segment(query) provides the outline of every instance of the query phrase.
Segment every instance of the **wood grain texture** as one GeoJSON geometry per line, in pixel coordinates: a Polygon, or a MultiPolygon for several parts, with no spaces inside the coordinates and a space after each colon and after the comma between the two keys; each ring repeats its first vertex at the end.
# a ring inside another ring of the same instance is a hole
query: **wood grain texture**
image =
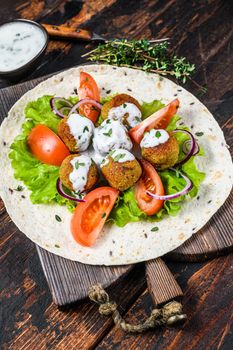
{"type": "MultiPolygon", "coordinates": [[[[98,350],[119,349],[123,349],[132,350],[136,349],[151,350],[178,350],[183,349],[194,350],[192,349],[205,350],[230,349],[232,344],[230,340],[232,336],[230,332],[233,323],[232,312],[233,301],[228,299],[233,292],[233,282],[231,277],[232,273],[233,256],[229,255],[228,257],[216,259],[206,264],[193,273],[189,276],[191,264],[186,266],[186,272],[182,271],[183,264],[179,265],[179,269],[186,278],[183,288],[184,292],[183,303],[183,311],[189,315],[188,319],[182,327],[174,328],[165,328],[153,331],[146,334],[135,336],[130,335],[126,336],[120,329],[114,327],[97,347],[98,350]],[[221,287],[225,284],[225,288],[221,287]]],[[[151,309],[151,297],[147,290],[137,299],[133,306],[125,316],[128,322],[132,323],[136,323],[146,318],[151,309]]]]}
{"type": "Polygon", "coordinates": [[[101,266],[94,266],[78,263],[52,254],[37,246],[37,249],[44,273],[53,296],[54,302],[58,305],[65,305],[87,297],[89,288],[96,283],[100,283],[105,288],[117,281],[132,269],[133,265],[111,267],[101,266]]]}
{"type": "Polygon", "coordinates": [[[163,304],[176,298],[181,297],[183,293],[180,287],[176,281],[173,275],[167,266],[161,258],[159,258],[146,262],[145,266],[146,278],[147,282],[148,290],[155,305],[163,304]]]}
{"type": "MultiPolygon", "coordinates": [[[[78,349],[125,349],[220,350],[231,350],[233,341],[231,312],[232,306],[232,256],[221,257],[209,263],[202,263],[166,262],[184,292],[185,311],[189,318],[188,323],[177,329],[164,329],[141,336],[127,336],[116,329],[108,319],[98,315],[96,306],[88,303],[73,306],[61,311],[53,303],[34,246],[24,235],[17,231],[0,202],[0,267],[1,271],[0,284],[0,348],[17,350],[78,349]]],[[[201,96],[199,90],[191,81],[185,86],[202,100],[214,115],[224,130],[230,145],[233,141],[233,85],[232,81],[233,61],[233,38],[232,34],[233,22],[233,5],[232,1],[212,0],[188,1],[128,0],[85,1],[55,0],[1,0],[0,20],[25,17],[52,24],[73,24],[109,37],[144,37],[151,38],[168,36],[172,37],[172,46],[176,48],[176,52],[187,57],[197,65],[196,82],[208,85],[208,93],[201,96]]],[[[153,306],[146,287],[143,266],[140,265],[118,284],[109,289],[111,298],[116,300],[122,307],[122,315],[131,309],[127,315],[129,321],[140,320],[153,306]]],[[[96,45],[55,41],[51,40],[43,63],[29,76],[24,79],[28,80],[82,63],[81,55],[96,45]]],[[[0,87],[9,86],[8,82],[0,81],[0,87]]],[[[4,103],[9,106],[14,102],[5,98],[4,103]]]]}
{"type": "Polygon", "coordinates": [[[53,37],[63,39],[68,39],[83,40],[90,41],[92,38],[92,33],[89,31],[72,27],[64,26],[60,25],[60,26],[48,24],[42,24],[43,26],[46,30],[50,37],[53,37]]]}

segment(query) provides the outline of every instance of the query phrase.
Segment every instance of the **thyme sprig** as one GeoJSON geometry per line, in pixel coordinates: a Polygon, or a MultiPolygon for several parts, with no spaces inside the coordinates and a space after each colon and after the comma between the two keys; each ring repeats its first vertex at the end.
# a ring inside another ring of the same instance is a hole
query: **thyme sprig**
{"type": "Polygon", "coordinates": [[[148,39],[127,41],[126,39],[122,40],[117,39],[117,40],[107,42],[104,44],[99,44],[97,48],[83,55],[82,57],[86,57],[91,61],[97,61],[118,66],[124,66],[136,69],[140,69],[160,74],[161,75],[170,75],[185,83],[186,81],[195,70],[195,65],[188,62],[185,57],[179,57],[174,54],[171,54],[168,49],[169,43],[170,42],[166,41],[159,43],[151,43],[148,39]]]}

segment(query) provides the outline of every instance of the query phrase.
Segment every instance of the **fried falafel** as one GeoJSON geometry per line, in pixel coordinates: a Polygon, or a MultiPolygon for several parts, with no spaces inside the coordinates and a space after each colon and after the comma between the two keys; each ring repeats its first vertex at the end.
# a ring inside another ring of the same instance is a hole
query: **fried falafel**
{"type": "Polygon", "coordinates": [[[179,152],[179,143],[175,137],[172,133],[162,129],[157,130],[152,128],[150,131],[145,133],[143,138],[140,144],[142,157],[154,165],[157,170],[163,170],[171,167],[175,165],[178,160],[179,152]]]}
{"type": "Polygon", "coordinates": [[[95,185],[99,178],[98,169],[96,165],[90,157],[84,155],[74,154],[70,155],[64,159],[59,170],[59,174],[62,184],[70,190],[75,192],[80,193],[84,191],[90,191],[95,185]]]}
{"type": "Polygon", "coordinates": [[[139,163],[136,159],[133,154],[123,149],[117,149],[110,153],[104,160],[101,165],[101,170],[105,178],[111,186],[122,191],[124,191],[133,186],[137,182],[143,172],[139,163]]]}

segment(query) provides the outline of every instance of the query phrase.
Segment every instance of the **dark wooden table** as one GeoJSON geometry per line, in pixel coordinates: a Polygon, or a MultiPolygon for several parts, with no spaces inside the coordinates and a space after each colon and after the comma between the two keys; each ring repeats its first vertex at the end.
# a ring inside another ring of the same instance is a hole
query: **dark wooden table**
{"type": "MultiPolygon", "coordinates": [[[[231,331],[232,319],[232,297],[233,293],[232,272],[233,257],[230,255],[202,263],[167,263],[184,291],[184,308],[190,318],[182,327],[170,329],[161,329],[142,335],[128,335],[117,329],[109,319],[99,316],[96,306],[87,301],[59,311],[53,303],[38,258],[34,245],[24,235],[17,232],[14,224],[10,222],[10,230],[4,230],[4,223],[10,220],[1,202],[0,207],[1,250],[0,265],[0,348],[21,350],[66,349],[72,350],[97,349],[137,349],[178,350],[182,349],[215,350],[232,350],[233,338],[231,331]]],[[[198,66],[194,79],[201,85],[207,85],[207,94],[198,96],[208,107],[221,125],[230,128],[232,124],[233,106],[233,3],[229,0],[225,1],[145,0],[89,0],[84,1],[44,0],[1,0],[0,21],[21,17],[54,24],[70,24],[94,30],[98,33],[109,37],[150,38],[169,36],[177,53],[186,56],[198,66]]],[[[138,265],[127,278],[109,290],[121,307],[121,311],[131,323],[146,317],[152,307],[151,299],[146,286],[143,265],[138,265]]],[[[94,45],[85,43],[71,43],[64,41],[50,41],[47,52],[42,64],[26,79],[30,79],[82,63],[81,55],[94,45]]],[[[187,88],[196,95],[200,93],[194,84],[187,84],[187,88]]],[[[11,84],[0,81],[0,88],[11,84]]]]}

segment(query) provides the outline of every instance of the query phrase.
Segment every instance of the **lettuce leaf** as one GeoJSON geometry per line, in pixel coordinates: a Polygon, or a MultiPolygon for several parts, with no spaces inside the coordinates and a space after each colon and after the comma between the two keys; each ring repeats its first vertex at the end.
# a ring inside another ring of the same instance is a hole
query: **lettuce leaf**
{"type": "Polygon", "coordinates": [[[155,100],[151,102],[143,102],[141,106],[142,118],[143,119],[145,119],[152,114],[165,106],[160,100],[155,100]]]}
{"type": "Polygon", "coordinates": [[[43,124],[49,127],[55,132],[57,132],[57,127],[61,119],[55,115],[51,110],[50,103],[51,96],[46,95],[35,101],[29,102],[25,109],[26,122],[22,126],[22,132],[14,141],[11,146],[11,151],[9,155],[14,172],[15,178],[24,182],[24,183],[31,192],[30,198],[33,204],[39,204],[44,203],[49,204],[56,203],[62,205],[66,205],[70,209],[74,208],[75,206],[74,202],[67,200],[58,194],[56,187],[56,182],[59,175],[59,167],[45,164],[42,163],[33,156],[29,150],[27,144],[27,138],[32,128],[38,124],[43,124]]]}

